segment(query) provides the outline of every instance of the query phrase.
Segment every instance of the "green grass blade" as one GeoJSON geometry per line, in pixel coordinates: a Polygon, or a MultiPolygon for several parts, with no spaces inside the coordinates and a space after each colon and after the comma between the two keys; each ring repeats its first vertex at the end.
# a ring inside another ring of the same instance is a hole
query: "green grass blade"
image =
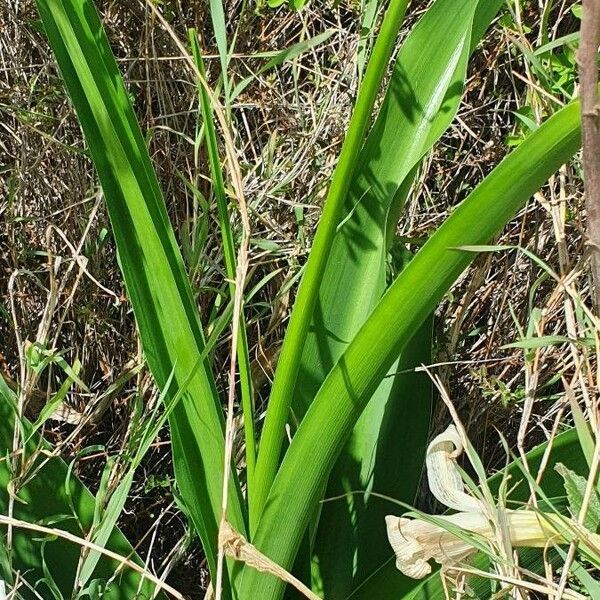
{"type": "MultiPolygon", "coordinates": [[[[303,54],[309,50],[322,44],[330,38],[334,34],[334,29],[329,29],[311,38],[302,41],[280,51],[267,54],[272,57],[263,65],[258,69],[256,73],[244,78],[236,85],[231,94],[231,101],[233,101],[260,75],[274,68],[303,54]]],[[[252,55],[257,58],[262,55],[260,53],[252,55]]]]}
{"type": "MultiPolygon", "coordinates": [[[[55,457],[48,460],[27,482],[18,489],[18,497],[24,502],[14,502],[14,517],[32,523],[37,523],[67,517],[57,523],[57,527],[83,538],[91,526],[94,518],[95,502],[94,498],[84,485],[72,476],[67,480],[68,467],[60,458],[55,457]],[[76,515],[71,514],[71,505],[75,507],[76,515]]],[[[15,528],[11,556],[13,565],[30,584],[34,585],[44,577],[42,564],[44,560],[54,582],[63,595],[70,598],[74,589],[77,567],[80,556],[80,547],[61,538],[47,542],[43,551],[40,534],[15,528]]],[[[15,420],[14,395],[0,376],[0,447],[3,457],[0,461],[0,513],[8,514],[9,484],[13,478],[5,458],[7,452],[12,449],[15,420]]],[[[109,600],[129,600],[136,595],[140,581],[140,575],[129,569],[123,569],[121,576],[108,587],[105,597],[109,600]]],[[[129,543],[116,526],[106,537],[106,548],[142,564],[129,543]]],[[[50,450],[48,446],[32,429],[32,425],[24,420],[25,456],[31,458],[37,453],[36,465],[42,465],[43,456],[39,454],[39,449],[50,450]]],[[[95,578],[109,580],[117,569],[119,563],[100,556],[92,573],[95,578]]],[[[141,587],[141,598],[150,599],[155,587],[147,581],[141,587]]]]}
{"type": "MultiPolygon", "coordinates": [[[[222,167],[220,159],[216,130],[214,124],[212,107],[208,92],[199,81],[198,91],[203,120],[206,131],[205,138],[209,160],[213,189],[217,203],[218,215],[222,238],[226,272],[229,283],[230,300],[234,300],[237,266],[235,245],[231,226],[222,167]]],[[[241,399],[244,418],[244,426],[246,450],[247,485],[247,503],[250,504],[253,493],[253,477],[256,459],[255,451],[254,416],[254,405],[250,363],[247,335],[244,319],[240,318],[240,323],[237,350],[237,358],[239,370],[241,399]]],[[[192,50],[192,55],[202,77],[206,80],[206,74],[198,43],[197,32],[191,28],[188,32],[188,37],[192,50]]]]}
{"type": "MultiPolygon", "coordinates": [[[[154,171],[128,96],[95,8],[88,0],[38,0],[37,4],[47,34],[78,116],[102,186],[112,224],[122,271],[135,315],[147,361],[158,386],[162,389],[172,372],[173,382],[169,389],[169,395],[178,393],[185,381],[187,386],[180,401],[170,415],[173,457],[177,482],[203,543],[211,572],[215,572],[224,457],[224,424],[221,406],[206,362],[200,359],[204,345],[203,332],[189,284],[154,171]]],[[[242,531],[246,530],[240,490],[232,477],[229,519],[242,531]]]]}
{"type": "MultiPolygon", "coordinates": [[[[159,405],[155,406],[149,420],[144,426],[142,431],[132,431],[131,447],[123,450],[120,454],[119,459],[127,461],[128,467],[112,494],[108,489],[108,485],[115,463],[113,456],[107,462],[96,497],[96,504],[92,532],[89,537],[97,546],[105,547],[106,543],[115,527],[124,507],[134,480],[135,472],[158,434],[159,430],[165,423],[172,409],[179,399],[174,395],[161,415],[157,416],[159,405]],[[107,493],[110,494],[107,501],[107,493]]],[[[97,563],[101,556],[100,552],[90,551],[81,564],[78,576],[79,586],[83,587],[92,577],[97,563]]],[[[166,383],[160,399],[164,400],[172,382],[172,376],[166,383]]],[[[137,415],[132,420],[136,421],[137,415]]]]}
{"type": "Polygon", "coordinates": [[[223,85],[225,108],[228,120],[230,122],[231,112],[231,88],[229,80],[228,71],[230,56],[227,44],[227,33],[224,10],[222,0],[210,0],[210,9],[211,19],[215,36],[221,67],[221,74],[223,85]]]}
{"type": "Polygon", "coordinates": [[[361,18],[360,37],[357,54],[357,68],[359,83],[362,78],[368,54],[372,41],[373,31],[376,24],[377,14],[379,10],[380,4],[379,0],[361,0],[361,18]]]}
{"type": "Polygon", "coordinates": [[[36,420],[32,425],[30,436],[37,432],[59,407],[65,399],[75,380],[75,377],[78,377],[81,367],[81,363],[77,360],[75,360],[72,369],[74,377],[69,374],[58,391],[44,406],[41,410],[36,420]]]}
{"type": "MultiPolygon", "coordinates": [[[[125,505],[133,481],[134,471],[130,470],[123,478],[111,496],[101,521],[99,522],[92,541],[99,546],[104,548],[112,532],[115,528],[118,519],[125,505]]],[[[92,577],[97,564],[101,557],[100,552],[90,551],[83,562],[78,576],[79,584],[82,587],[86,585],[92,577]]]]}
{"type": "MultiPolygon", "coordinates": [[[[458,250],[458,246],[484,244],[499,231],[560,166],[574,154],[580,143],[579,103],[571,103],[552,117],[503,160],[452,214],[416,255],[385,294],[326,379],[293,439],[278,473],[253,542],[261,551],[285,568],[290,568],[309,519],[319,499],[319,495],[342,448],[372,394],[391,365],[415,332],[476,255],[458,250]],[[320,461],[311,460],[317,447],[320,461]],[[301,473],[302,485],[297,484],[301,473]]],[[[282,582],[247,568],[243,575],[242,588],[247,597],[269,600],[281,597],[283,586],[282,582]]]]}
{"type": "Polygon", "coordinates": [[[333,177],[310,254],[298,292],[280,356],[267,411],[258,454],[255,483],[257,494],[253,503],[251,521],[255,524],[261,514],[278,467],[285,429],[304,344],[316,304],[318,292],[334,237],[342,215],[346,196],[368,125],[370,121],[374,103],[394,47],[396,36],[404,17],[408,0],[391,0],[373,51],[356,103],[349,127],[333,177]]]}

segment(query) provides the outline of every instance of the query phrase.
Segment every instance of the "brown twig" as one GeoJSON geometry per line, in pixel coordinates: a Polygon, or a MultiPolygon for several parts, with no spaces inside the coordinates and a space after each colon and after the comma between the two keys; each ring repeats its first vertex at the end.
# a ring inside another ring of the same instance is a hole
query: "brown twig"
{"type": "Polygon", "coordinates": [[[596,313],[600,313],[600,141],[598,117],[599,111],[597,87],[598,83],[597,53],[600,42],[600,0],[583,0],[583,11],[581,29],[581,44],[578,58],[579,68],[582,121],[583,164],[587,218],[587,236],[591,251],[591,265],[594,290],[594,305],[596,313]]]}

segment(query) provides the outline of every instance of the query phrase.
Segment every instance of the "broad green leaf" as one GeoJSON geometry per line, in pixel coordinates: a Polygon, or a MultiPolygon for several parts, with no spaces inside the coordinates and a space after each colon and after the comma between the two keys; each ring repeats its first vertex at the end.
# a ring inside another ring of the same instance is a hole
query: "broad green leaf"
{"type": "Polygon", "coordinates": [[[331,247],[344,211],[345,200],[370,121],[375,101],[390,58],[395,47],[396,37],[406,11],[408,0],[391,0],[382,23],[356,102],[337,165],[334,171],[323,210],[296,298],[284,340],[272,388],[259,447],[255,478],[257,494],[251,506],[252,534],[263,509],[278,467],[295,386],[298,375],[303,348],[318,301],[319,290],[331,247]]]}
{"type": "MultiPolygon", "coordinates": [[[[346,199],[345,214],[332,245],[310,331],[306,341],[293,406],[295,420],[300,421],[326,376],[363,323],[385,290],[388,241],[392,237],[417,165],[454,118],[461,98],[469,55],[476,41],[471,32],[480,0],[437,0],[414,27],[399,51],[384,101],[359,157],[356,171],[346,199]]],[[[315,549],[327,598],[344,598],[362,577],[380,562],[382,548],[387,539],[383,521],[373,530],[371,514],[369,490],[379,491],[383,482],[394,481],[387,491],[407,502],[412,502],[421,474],[420,463],[405,469],[402,479],[393,479],[395,465],[407,451],[422,457],[427,438],[431,406],[430,382],[426,374],[406,378],[414,384],[414,390],[404,381],[395,383],[390,373],[373,395],[332,473],[326,495],[331,498],[353,491],[344,502],[325,503],[315,549]],[[404,404],[412,399],[412,410],[405,410],[400,421],[393,403],[404,404]],[[385,456],[384,462],[393,469],[388,477],[376,458],[385,456]],[[384,455],[376,449],[387,446],[388,454],[384,455]],[[374,481],[375,470],[379,477],[374,481]]],[[[423,340],[416,335],[405,351],[413,368],[417,357],[424,363],[430,362],[423,340]]],[[[487,13],[488,23],[479,23],[478,32],[483,33],[494,13],[487,13]]],[[[403,369],[394,364],[393,372],[403,369]]]]}
{"type": "MultiPolygon", "coordinates": [[[[586,489],[587,483],[587,478],[563,465],[565,464],[559,463],[555,466],[556,470],[563,479],[564,487],[566,493],[570,511],[574,518],[577,518],[581,510],[586,489]]],[[[596,490],[593,489],[585,519],[582,524],[591,531],[596,532],[600,524],[600,498],[596,490]]],[[[579,470],[584,465],[580,465],[577,470],[579,470]]]]}
{"type": "MultiPolygon", "coordinates": [[[[555,114],[500,163],[452,214],[409,263],[380,301],[325,380],[292,441],[273,485],[253,542],[261,551],[285,568],[290,568],[304,532],[330,471],[369,399],[390,367],[419,327],[474,258],[475,254],[457,250],[457,246],[487,243],[564,162],[572,156],[580,144],[579,104],[575,101],[555,114]],[[319,449],[319,461],[310,460],[315,448],[319,449]],[[302,486],[296,484],[302,473],[302,486]]],[[[268,576],[246,568],[242,578],[242,588],[247,597],[280,598],[284,584],[268,576]]]]}
{"type": "MultiPolygon", "coordinates": [[[[13,517],[32,523],[57,522],[57,527],[84,538],[94,521],[95,501],[91,493],[73,476],[68,477],[68,466],[59,458],[45,456],[51,449],[39,436],[31,431],[31,425],[25,420],[22,424],[25,436],[29,441],[24,445],[25,457],[34,461],[28,471],[29,475],[24,483],[15,482],[18,499],[14,504],[13,517]],[[71,505],[76,510],[74,515],[71,511],[71,505]]],[[[77,566],[80,556],[80,546],[60,538],[43,542],[39,533],[13,528],[12,565],[32,586],[44,578],[43,562],[57,587],[65,598],[70,598],[74,589],[77,566]]],[[[3,457],[0,461],[0,513],[8,515],[9,484],[13,478],[5,454],[12,449],[15,420],[14,397],[0,376],[0,445],[3,457]]],[[[111,583],[103,597],[109,600],[131,600],[140,591],[140,599],[150,600],[155,586],[146,581],[142,583],[139,574],[125,567],[119,577],[111,583]]],[[[104,547],[141,564],[132,547],[117,528],[113,527],[106,536],[104,547]]],[[[119,564],[100,555],[93,569],[94,578],[108,581],[114,574],[119,564]]],[[[35,598],[22,587],[19,592],[26,598],[35,598]]],[[[45,584],[40,584],[40,593],[46,594],[45,584]]]]}
{"type": "MultiPolygon", "coordinates": [[[[267,411],[257,464],[257,478],[258,500],[250,510],[260,512],[277,470],[291,401],[299,370],[301,357],[311,321],[319,322],[318,296],[322,278],[330,255],[339,224],[343,222],[344,209],[348,215],[347,195],[353,181],[356,170],[362,164],[361,178],[369,180],[368,170],[359,154],[377,93],[395,44],[396,37],[408,3],[402,0],[391,0],[384,18],[358,96],[345,141],[332,180],[312,248],[298,292],[284,341],[267,411]]],[[[472,27],[470,46],[474,47],[485,31],[501,4],[500,0],[478,2],[472,27]]],[[[403,78],[406,74],[401,72],[396,75],[395,83],[392,88],[402,101],[406,100],[407,85],[403,78]]],[[[400,161],[404,174],[396,175],[397,184],[386,191],[395,196],[401,182],[411,170],[405,168],[411,161],[416,162],[414,155],[405,163],[400,161]]],[[[414,106],[399,105],[390,101],[390,116],[403,118],[403,110],[414,110],[414,106]]],[[[441,89],[434,89],[433,94],[437,102],[444,102],[448,80],[441,82],[441,89]]],[[[440,127],[439,122],[430,128],[428,122],[425,127],[431,136],[430,145],[435,140],[435,129],[440,127]]],[[[378,151],[376,137],[371,137],[371,147],[378,151]]],[[[387,181],[376,183],[367,181],[366,185],[387,185],[387,181]]],[[[420,148],[415,153],[422,155],[427,151],[420,148]]],[[[434,104],[429,103],[425,108],[431,111],[434,104]]],[[[388,142],[394,144],[396,139],[388,137],[388,142]]],[[[452,79],[452,73],[446,73],[446,77],[452,79]]],[[[386,170],[378,174],[385,178],[386,170]]],[[[371,296],[376,300],[379,296],[375,293],[371,296]]],[[[389,149],[381,146],[382,153],[389,149]]],[[[392,217],[392,229],[395,221],[392,217]]],[[[435,117],[435,112],[428,117],[435,117]]]]}
{"type": "MultiPolygon", "coordinates": [[[[211,573],[215,574],[224,460],[224,421],[219,399],[207,363],[201,358],[204,345],[203,332],[193,297],[154,171],[128,95],[94,6],[89,0],[38,0],[37,4],[45,29],[76,111],[101,183],[110,216],[122,271],[139,330],[146,358],[157,385],[162,389],[172,373],[173,377],[167,400],[184,389],[181,399],[170,415],[173,458],[177,483],[203,544],[211,573]]],[[[245,519],[241,495],[233,473],[230,483],[228,519],[241,531],[245,531],[245,519]]]]}
{"type": "Polygon", "coordinates": [[[430,319],[415,335],[408,345],[410,352],[403,352],[400,361],[394,363],[394,373],[388,375],[387,402],[369,402],[350,441],[345,447],[333,470],[320,513],[318,534],[314,545],[313,586],[325,599],[345,598],[389,556],[385,523],[388,505],[379,495],[392,497],[409,504],[414,502],[417,487],[422,473],[431,414],[432,394],[431,381],[427,374],[414,372],[415,367],[431,363],[432,324],[430,319]]]}
{"type": "MultiPolygon", "coordinates": [[[[382,107],[358,159],[358,164],[345,201],[344,215],[332,244],[318,297],[318,301],[304,348],[298,383],[295,389],[293,409],[297,421],[301,420],[324,379],[385,291],[385,279],[388,227],[394,229],[397,222],[388,223],[389,214],[401,184],[452,121],[460,101],[471,44],[471,31],[474,15],[480,0],[437,0],[418,23],[401,48],[382,107]],[[443,39],[443,44],[431,43],[443,39]]],[[[404,192],[393,209],[398,213],[406,196],[404,192]]]]}

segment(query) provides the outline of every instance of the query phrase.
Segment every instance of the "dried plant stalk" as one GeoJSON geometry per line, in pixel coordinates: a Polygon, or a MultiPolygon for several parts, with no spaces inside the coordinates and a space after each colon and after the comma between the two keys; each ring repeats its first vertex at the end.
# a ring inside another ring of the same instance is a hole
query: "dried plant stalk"
{"type": "Polygon", "coordinates": [[[221,524],[219,545],[224,551],[225,555],[236,560],[243,562],[247,565],[261,572],[272,574],[294,587],[310,600],[322,600],[316,595],[309,588],[287,571],[263,554],[245,539],[242,535],[235,531],[226,520],[221,524]]]}
{"type": "Polygon", "coordinates": [[[583,0],[583,11],[581,29],[581,43],[579,55],[580,94],[581,100],[582,122],[583,164],[587,219],[588,241],[591,248],[591,265],[594,288],[594,305],[596,313],[600,312],[600,134],[598,120],[599,112],[597,86],[598,81],[597,53],[600,42],[600,0],[583,0]]]}

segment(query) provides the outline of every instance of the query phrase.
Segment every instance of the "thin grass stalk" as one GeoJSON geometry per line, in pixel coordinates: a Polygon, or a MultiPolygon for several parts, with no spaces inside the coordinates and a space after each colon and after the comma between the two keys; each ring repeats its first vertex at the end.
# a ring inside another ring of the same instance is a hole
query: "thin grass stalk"
{"type": "Polygon", "coordinates": [[[329,253],[343,210],[345,200],[363,141],[370,122],[374,104],[395,45],[396,37],[404,18],[409,0],[391,0],[383,21],[358,96],[323,210],[303,277],[301,281],[281,352],[266,415],[264,428],[260,443],[255,476],[256,495],[250,508],[250,522],[256,524],[264,508],[267,497],[278,468],[284,436],[284,432],[305,342],[318,296],[318,292],[326,266],[329,253]]]}
{"type": "MultiPolygon", "coordinates": [[[[231,226],[222,168],[219,156],[216,130],[212,119],[213,115],[211,102],[204,86],[199,81],[198,86],[198,93],[205,129],[205,139],[207,147],[214,194],[216,199],[223,246],[226,271],[229,282],[230,299],[235,298],[236,288],[235,284],[237,265],[234,239],[231,226]]],[[[251,503],[254,471],[256,460],[256,441],[254,429],[254,409],[253,392],[247,335],[244,318],[241,318],[239,324],[237,353],[239,368],[241,401],[244,418],[244,428],[246,451],[247,481],[247,502],[251,503]]],[[[199,71],[206,82],[206,73],[200,49],[196,29],[188,29],[188,36],[194,60],[199,71]]]]}
{"type": "Polygon", "coordinates": [[[229,79],[228,70],[230,58],[230,52],[227,46],[227,35],[224,9],[222,0],[210,0],[210,9],[211,19],[215,36],[221,67],[221,80],[223,84],[223,90],[225,109],[228,124],[231,123],[231,87],[229,79]]]}

